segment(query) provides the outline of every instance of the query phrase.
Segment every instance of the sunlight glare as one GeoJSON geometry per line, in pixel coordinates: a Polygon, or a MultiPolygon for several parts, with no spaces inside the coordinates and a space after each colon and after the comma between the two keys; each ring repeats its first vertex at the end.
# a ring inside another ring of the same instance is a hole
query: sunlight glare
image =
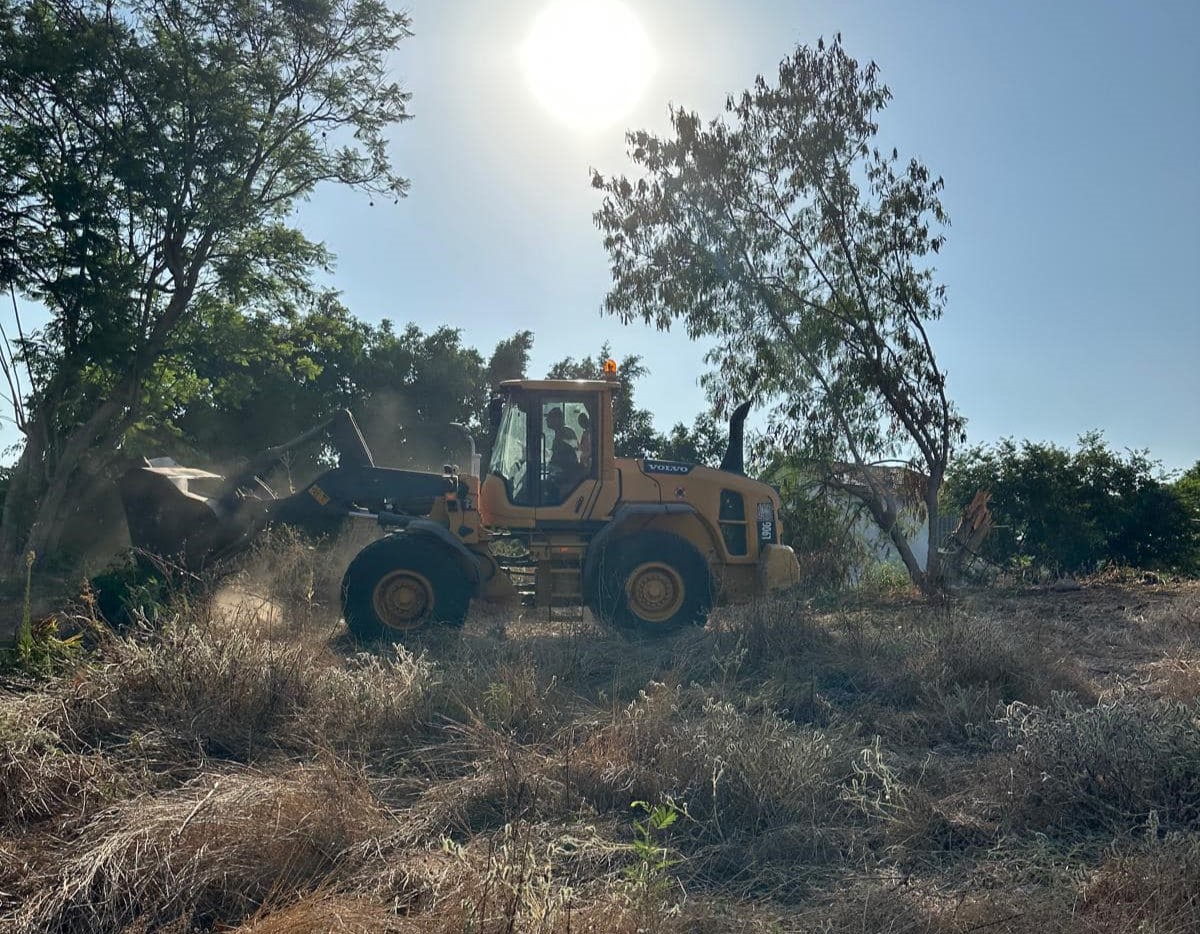
{"type": "Polygon", "coordinates": [[[541,105],[562,122],[578,130],[597,130],[610,125],[633,110],[654,71],[654,52],[639,21],[626,5],[618,0],[555,0],[538,15],[521,50],[521,60],[528,82],[541,105]]]}

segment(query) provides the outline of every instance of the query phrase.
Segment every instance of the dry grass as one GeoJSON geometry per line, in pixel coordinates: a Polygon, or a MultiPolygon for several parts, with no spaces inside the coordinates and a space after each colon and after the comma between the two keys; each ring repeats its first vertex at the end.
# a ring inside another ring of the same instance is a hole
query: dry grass
{"type": "Polygon", "coordinates": [[[135,922],[150,930],[173,924],[208,926],[241,918],[265,903],[290,899],[320,884],[358,858],[355,848],[379,832],[386,819],[360,777],[334,765],[313,765],[269,775],[252,772],[229,772],[203,778],[169,793],[136,797],[98,816],[77,838],[72,855],[62,863],[58,884],[48,887],[18,914],[18,930],[120,932],[135,922]]]}
{"type": "Polygon", "coordinates": [[[1046,703],[1055,692],[1066,692],[1085,700],[1095,700],[1095,690],[1065,649],[1014,627],[1010,618],[962,607],[939,609],[902,602],[879,613],[878,606],[819,613],[798,602],[782,600],[722,612],[711,629],[688,645],[682,663],[689,675],[709,680],[741,697],[748,693],[768,701],[784,717],[821,724],[849,720],[859,723],[864,734],[879,733],[898,743],[961,741],[989,730],[998,705],[1014,702],[1046,703]]]}
{"type": "Polygon", "coordinates": [[[112,763],[97,751],[78,752],[65,748],[62,738],[45,724],[52,719],[53,709],[44,696],[6,697],[0,694],[0,830],[51,819],[61,821],[86,815],[120,792],[120,779],[112,763]]]}
{"type": "Polygon", "coordinates": [[[979,592],[937,609],[891,591],[817,605],[789,598],[715,612],[709,628],[657,642],[631,640],[591,625],[480,615],[459,635],[432,634],[421,646],[361,653],[342,634],[316,576],[321,554],[289,540],[256,553],[257,597],[192,605],[163,614],[164,625],[107,640],[85,667],[36,688],[0,696],[0,929],[24,932],[275,931],[594,934],[746,932],[1091,932],[1196,930],[1200,873],[1200,708],[1196,707],[1197,585],[1089,584],[1076,594],[979,592]]]}
{"type": "Polygon", "coordinates": [[[208,757],[248,762],[281,753],[301,753],[326,748],[354,754],[374,754],[395,749],[420,728],[425,695],[436,681],[430,664],[401,649],[381,655],[336,655],[323,645],[270,639],[253,616],[215,612],[202,608],[172,620],[152,637],[130,636],[106,644],[100,664],[57,688],[63,730],[92,744],[153,741],[208,757]]]}
{"type": "Polygon", "coordinates": [[[1008,820],[1018,825],[1077,833],[1099,829],[1119,833],[1145,820],[1170,829],[1200,828],[1200,703],[1180,704],[1141,695],[1082,708],[1060,699],[1044,708],[1013,704],[1000,721],[998,742],[1004,751],[998,782],[1009,803],[1008,820]]]}

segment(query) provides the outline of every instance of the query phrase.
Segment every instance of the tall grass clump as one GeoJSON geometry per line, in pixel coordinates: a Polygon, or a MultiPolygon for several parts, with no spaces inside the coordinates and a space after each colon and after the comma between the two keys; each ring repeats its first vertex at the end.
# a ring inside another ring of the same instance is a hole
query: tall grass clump
{"type": "Polygon", "coordinates": [[[1126,832],[1150,819],[1163,828],[1196,829],[1200,824],[1200,703],[1174,703],[1136,694],[1084,708],[1060,696],[1045,708],[1018,703],[1010,705],[999,722],[999,744],[1003,754],[999,783],[1008,804],[1008,819],[1016,826],[1040,830],[1126,832]]]}
{"type": "Polygon", "coordinates": [[[53,819],[61,821],[79,816],[102,805],[118,788],[118,778],[110,763],[99,752],[67,750],[61,738],[47,723],[53,721],[52,707],[43,696],[31,695],[23,698],[0,696],[0,829],[53,819]]]}
{"type": "Polygon", "coordinates": [[[363,855],[358,846],[380,832],[385,819],[361,776],[333,763],[293,768],[280,774],[234,771],[208,775],[172,792],[133,798],[100,815],[81,833],[61,867],[57,884],[47,886],[19,915],[18,930],[50,934],[85,931],[101,934],[121,932],[136,924],[142,930],[209,928],[236,923],[271,901],[289,901],[314,889],[342,872],[351,873],[363,855]]]}
{"type": "Polygon", "coordinates": [[[1145,931],[1157,934],[1191,934],[1200,928],[1200,835],[1193,833],[1148,834],[1131,847],[1113,849],[1082,887],[1079,900],[1079,915],[1086,923],[1086,930],[1116,934],[1145,931]]]}
{"type": "Polygon", "coordinates": [[[926,712],[932,738],[961,740],[978,737],[989,739],[997,708],[1008,703],[1045,704],[1056,694],[1065,694],[1084,701],[1094,701],[1096,696],[1074,662],[1019,634],[1001,617],[954,614],[921,632],[910,663],[917,680],[920,705],[926,712]]]}
{"type": "Polygon", "coordinates": [[[318,624],[334,624],[340,615],[340,584],[345,569],[359,550],[383,533],[378,526],[362,521],[346,521],[335,535],[318,541],[290,526],[273,527],[259,537],[245,555],[239,556],[230,583],[245,595],[256,595],[276,607],[283,631],[297,632],[318,624]]]}
{"type": "Polygon", "coordinates": [[[104,648],[104,658],[64,695],[64,710],[74,733],[93,742],[129,739],[132,735],[151,731],[178,747],[229,760],[248,761],[277,752],[302,752],[321,748],[372,753],[380,747],[402,741],[416,731],[424,697],[435,681],[431,664],[401,649],[387,656],[360,655],[342,659],[323,647],[266,640],[253,621],[197,610],[176,617],[159,632],[113,640],[104,648]]]}
{"type": "Polygon", "coordinates": [[[789,722],[768,709],[745,707],[707,695],[697,685],[686,689],[659,684],[650,686],[641,696],[592,732],[572,761],[572,781],[585,801],[602,813],[626,812],[631,801],[668,804],[680,811],[680,819],[665,833],[665,841],[685,854],[679,872],[717,886],[736,883],[756,892],[803,889],[808,869],[828,863],[843,851],[852,825],[864,823],[855,804],[846,799],[860,742],[840,728],[822,728],[789,722]],[[756,865],[756,877],[746,877],[747,865],[756,865]]]}

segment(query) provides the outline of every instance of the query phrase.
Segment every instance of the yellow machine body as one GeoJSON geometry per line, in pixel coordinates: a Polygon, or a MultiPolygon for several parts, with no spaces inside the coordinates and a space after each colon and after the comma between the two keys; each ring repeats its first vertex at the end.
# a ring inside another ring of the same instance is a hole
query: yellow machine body
{"type": "Polygon", "coordinates": [[[649,533],[664,533],[687,543],[701,555],[708,568],[713,599],[737,601],[796,584],[800,569],[791,548],[781,544],[779,495],[772,487],[735,472],[652,458],[617,458],[614,449],[613,394],[618,385],[608,380],[522,380],[502,383],[503,406],[499,414],[490,460],[478,489],[479,544],[484,546],[491,530],[506,530],[523,544],[536,567],[536,602],[543,606],[589,601],[594,586],[588,579],[589,553],[602,546],[615,550],[649,533]]]}

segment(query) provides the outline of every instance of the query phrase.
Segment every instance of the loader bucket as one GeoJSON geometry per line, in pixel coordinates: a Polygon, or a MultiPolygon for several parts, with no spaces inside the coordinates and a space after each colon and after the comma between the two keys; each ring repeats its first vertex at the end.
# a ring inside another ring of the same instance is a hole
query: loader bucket
{"type": "Polygon", "coordinates": [[[220,475],[197,469],[182,467],[164,459],[131,469],[119,479],[118,485],[133,547],[179,563],[188,570],[198,570],[210,559],[235,548],[258,531],[266,520],[266,503],[249,501],[235,510],[224,508],[218,500],[193,491],[191,484],[205,480],[220,481],[220,475]]]}

